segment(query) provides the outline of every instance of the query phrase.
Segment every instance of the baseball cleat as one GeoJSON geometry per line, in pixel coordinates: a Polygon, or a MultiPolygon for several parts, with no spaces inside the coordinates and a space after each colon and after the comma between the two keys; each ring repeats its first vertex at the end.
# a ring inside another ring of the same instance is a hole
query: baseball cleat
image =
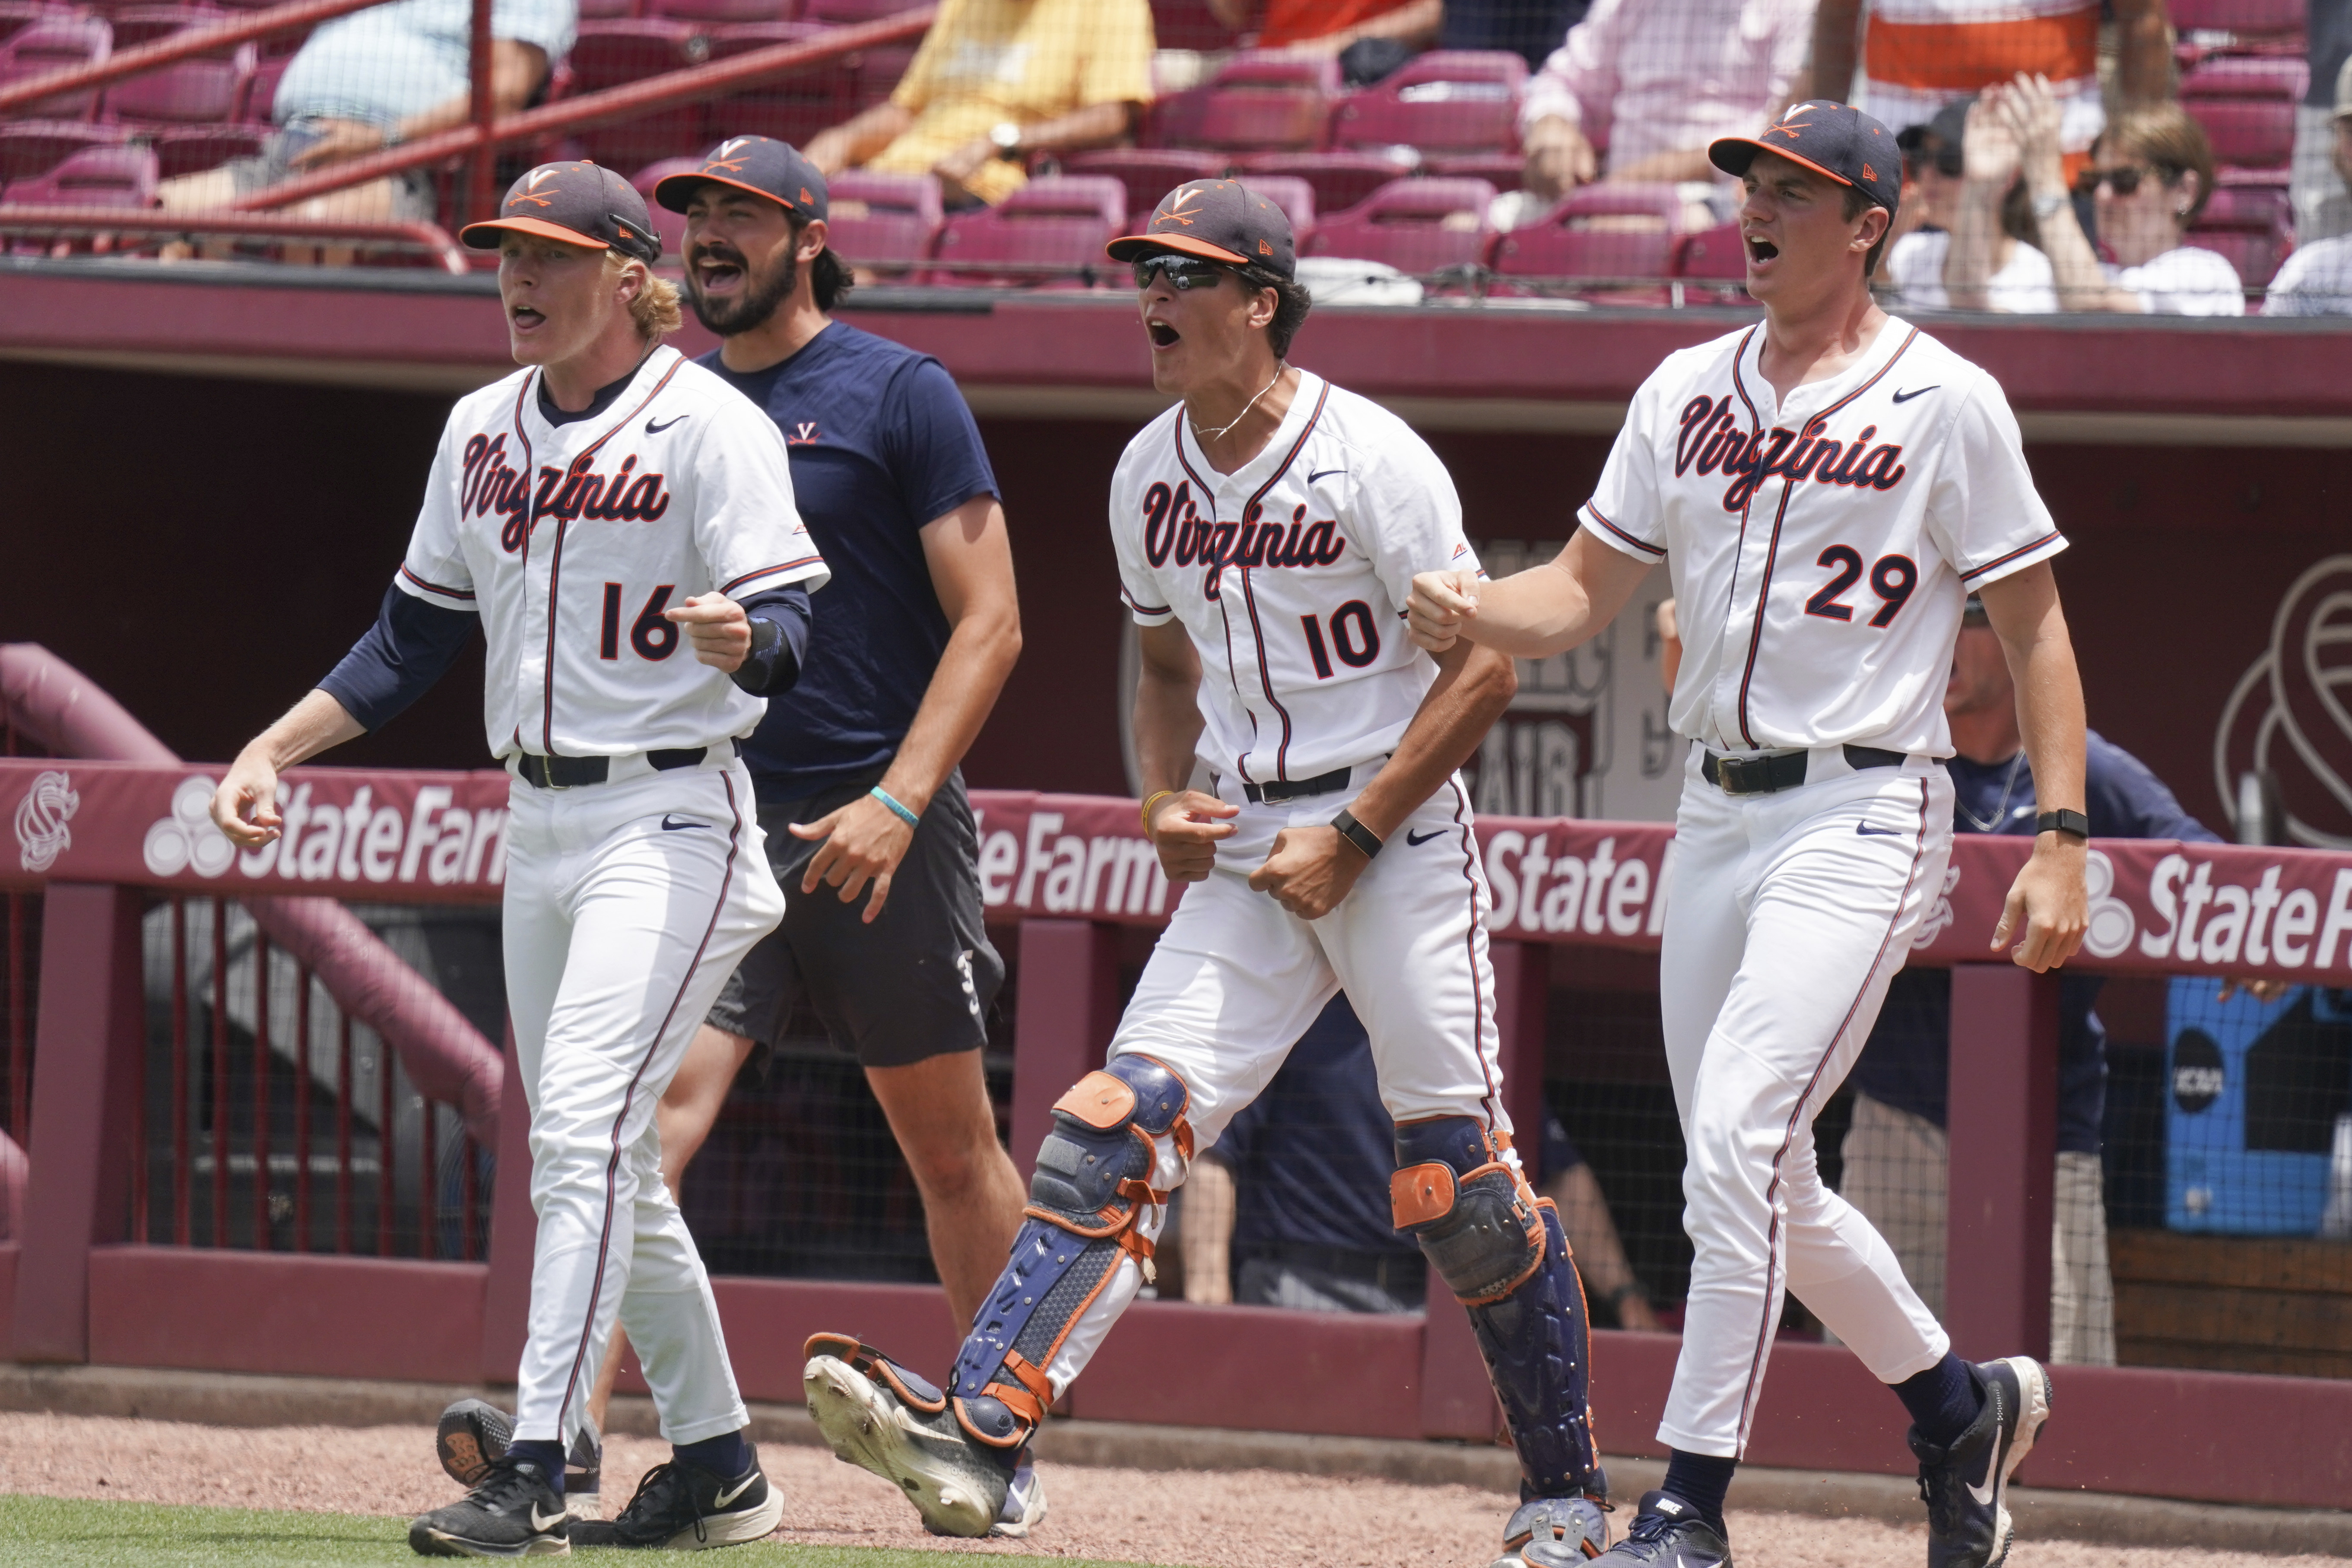
{"type": "Polygon", "coordinates": [[[1600,1563],[1648,1568],[1732,1568],[1732,1559],[1727,1539],[1686,1504],[1662,1490],[1654,1490],[1642,1497],[1636,1516],[1625,1538],[1601,1556],[1600,1563]]]}
{"type": "Polygon", "coordinates": [[[881,1375],[873,1376],[830,1347],[842,1342],[822,1335],[811,1346],[826,1345],[806,1363],[804,1383],[809,1411],[837,1458],[879,1475],[905,1491],[933,1534],[974,1538],[991,1534],[1003,1520],[1013,1474],[1013,1457],[989,1450],[967,1436],[944,1396],[924,1381],[859,1344],[855,1359],[881,1375]],[[925,1409],[899,1396],[900,1387],[932,1408],[925,1409]]]}
{"type": "Polygon", "coordinates": [[[755,1459],[746,1473],[730,1479],[677,1459],[656,1467],[643,1477],[628,1505],[611,1521],[593,1521],[574,1526],[571,1537],[576,1545],[637,1549],[698,1550],[728,1546],[759,1540],[774,1531],[784,1512],[781,1494],[768,1480],[755,1459]]]}
{"type": "Polygon", "coordinates": [[[1996,1568],[2007,1559],[2013,1535],[2013,1521],[2004,1503],[2011,1477],[2031,1450],[2052,1408],[2053,1384],[2047,1371],[2032,1358],[2019,1356],[1970,1366],[1985,1391],[1985,1403],[1972,1425],[1947,1448],[1923,1441],[1914,1427],[1907,1439],[1919,1463],[1919,1493],[1928,1510],[1928,1568],[1996,1568]]]}
{"type": "Polygon", "coordinates": [[[1507,1526],[1503,1554],[1492,1568],[1521,1568],[1522,1563],[1539,1568],[1564,1568],[1601,1555],[1609,1544],[1605,1508],[1591,1497],[1539,1498],[1520,1504],[1507,1526]]]}
{"type": "MultiPolygon", "coordinates": [[[[480,1399],[468,1398],[453,1403],[443,1411],[436,1428],[436,1452],[446,1473],[467,1489],[479,1485],[492,1463],[504,1455],[512,1439],[512,1418],[504,1411],[480,1399]]],[[[567,1511],[576,1520],[601,1519],[601,1436],[593,1423],[586,1423],[573,1441],[567,1459],[564,1497],[567,1511]]]]}
{"type": "Polygon", "coordinates": [[[490,1462],[483,1478],[465,1500],[421,1516],[409,1528],[409,1543],[417,1554],[461,1557],[516,1557],[570,1554],[569,1517],[563,1502],[536,1462],[502,1457],[490,1462]]]}
{"type": "Polygon", "coordinates": [[[996,1521],[989,1531],[992,1536],[1018,1539],[1024,1538],[1046,1517],[1047,1504],[1032,1458],[1024,1449],[1013,1475],[996,1521]]]}

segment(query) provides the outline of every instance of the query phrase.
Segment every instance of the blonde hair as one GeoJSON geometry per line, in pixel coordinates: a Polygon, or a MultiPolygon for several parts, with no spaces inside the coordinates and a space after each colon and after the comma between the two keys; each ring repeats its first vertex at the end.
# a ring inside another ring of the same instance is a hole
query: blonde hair
{"type": "Polygon", "coordinates": [[[634,266],[645,269],[645,282],[628,307],[633,320],[641,335],[652,342],[679,331],[683,325],[679,290],[674,283],[653,273],[643,261],[613,249],[605,250],[605,266],[608,277],[634,266]]]}

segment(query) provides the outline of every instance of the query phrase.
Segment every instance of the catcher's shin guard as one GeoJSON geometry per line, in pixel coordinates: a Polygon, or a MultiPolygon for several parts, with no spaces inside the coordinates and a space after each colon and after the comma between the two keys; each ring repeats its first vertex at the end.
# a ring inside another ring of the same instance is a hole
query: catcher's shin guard
{"type": "Polygon", "coordinates": [[[1153,1278],[1151,1255],[1170,1193],[1181,1180],[1192,1152],[1187,1089],[1171,1069],[1147,1057],[1123,1054],[1081,1080],[1054,1106],[1054,1128],[1041,1147],[1025,1219],[1002,1277],[977,1317],[952,1371],[950,1391],[958,1421],[973,1439],[998,1449],[1017,1449],[1039,1425],[1057,1391],[1050,1371],[1063,1356],[1058,1376],[1065,1387],[1140,1285],[1153,1278]],[[1104,1319],[1065,1357],[1074,1330],[1088,1316],[1104,1319]]]}
{"type": "Polygon", "coordinates": [[[1466,1307],[1521,1462],[1523,1499],[1606,1494],[1606,1479],[1597,1465],[1589,1412],[1589,1321],[1581,1285],[1552,1204],[1535,1198],[1516,1169],[1501,1161],[1485,1127],[1472,1117],[1444,1117],[1402,1124],[1395,1132],[1398,1163],[1391,1192],[1397,1227],[1415,1237],[1430,1264],[1466,1307]]]}

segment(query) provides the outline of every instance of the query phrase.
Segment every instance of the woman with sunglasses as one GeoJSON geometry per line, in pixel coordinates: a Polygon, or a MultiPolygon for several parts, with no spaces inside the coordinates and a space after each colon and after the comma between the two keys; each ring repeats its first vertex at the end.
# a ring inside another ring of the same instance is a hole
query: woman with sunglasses
{"type": "Polygon", "coordinates": [[[2138,106],[2120,112],[2094,145],[2092,161],[2071,188],[2065,179],[2058,146],[2059,107],[2044,79],[2021,75],[2013,86],[1988,93],[2018,142],[2042,244],[2055,273],[2059,303],[2063,310],[2221,316],[2245,313],[2243,284],[2231,262],[2219,253],[2182,242],[2213,189],[2215,163],[2203,130],[2176,102],[2138,106]],[[2103,260],[2077,220],[2072,195],[2092,196],[2099,245],[2112,259],[2103,260]]]}
{"type": "Polygon", "coordinates": [[[1982,99],[1970,99],[1946,107],[1930,123],[1907,129],[1897,141],[1905,149],[1905,203],[1917,205],[1919,226],[1895,241],[1886,265],[1897,298],[1889,306],[1906,310],[1969,310],[2043,314],[2058,310],[2052,264],[2036,246],[2031,205],[2021,181],[2017,143],[1982,106],[1982,99]]]}

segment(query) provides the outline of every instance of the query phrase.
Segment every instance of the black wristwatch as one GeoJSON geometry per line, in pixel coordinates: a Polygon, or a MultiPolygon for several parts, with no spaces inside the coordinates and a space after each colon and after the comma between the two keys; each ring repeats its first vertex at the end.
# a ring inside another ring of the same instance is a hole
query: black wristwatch
{"type": "Polygon", "coordinates": [[[2052,832],[2074,835],[2084,840],[2090,837],[2090,826],[2087,817],[2083,813],[2068,809],[2040,813],[2036,818],[2035,830],[2037,835],[2052,832]]]}
{"type": "Polygon", "coordinates": [[[1350,811],[1343,809],[1329,823],[1342,837],[1364,853],[1368,859],[1376,857],[1383,846],[1383,840],[1355,818],[1350,811]]]}

